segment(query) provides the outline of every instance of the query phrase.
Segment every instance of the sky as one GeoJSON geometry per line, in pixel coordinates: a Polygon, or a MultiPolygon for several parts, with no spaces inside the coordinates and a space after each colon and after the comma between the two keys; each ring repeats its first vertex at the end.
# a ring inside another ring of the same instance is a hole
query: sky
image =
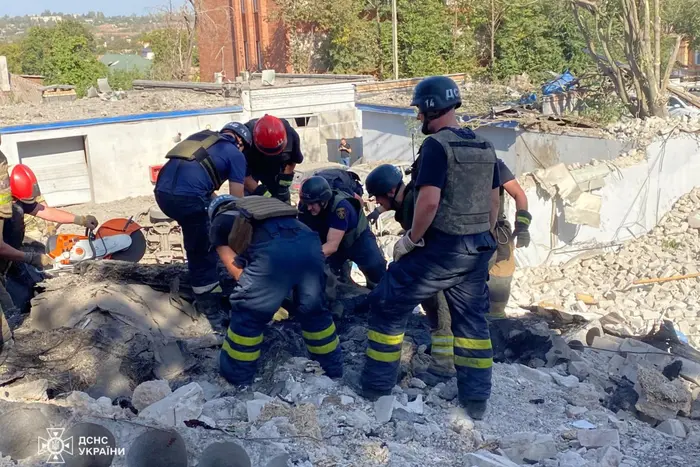
{"type": "MultiPolygon", "coordinates": [[[[63,0],[59,2],[55,0],[26,0],[22,1],[0,0],[0,15],[18,16],[38,14],[46,10],[57,11],[65,13],[86,13],[90,11],[101,11],[108,16],[116,15],[147,14],[154,12],[156,8],[167,5],[170,0],[63,0]]],[[[179,6],[184,0],[172,0],[173,5],[179,6]]]]}

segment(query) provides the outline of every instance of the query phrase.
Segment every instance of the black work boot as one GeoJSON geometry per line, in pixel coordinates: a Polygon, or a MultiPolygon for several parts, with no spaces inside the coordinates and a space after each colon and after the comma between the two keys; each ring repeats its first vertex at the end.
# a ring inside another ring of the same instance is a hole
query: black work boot
{"type": "Polygon", "coordinates": [[[487,400],[460,400],[461,404],[465,409],[468,415],[474,420],[483,420],[485,413],[487,409],[487,400]]]}
{"type": "Polygon", "coordinates": [[[228,314],[223,308],[222,303],[223,297],[221,293],[215,292],[209,292],[201,294],[196,294],[194,303],[195,309],[207,319],[214,330],[218,331],[222,331],[226,329],[230,321],[228,314]]]}

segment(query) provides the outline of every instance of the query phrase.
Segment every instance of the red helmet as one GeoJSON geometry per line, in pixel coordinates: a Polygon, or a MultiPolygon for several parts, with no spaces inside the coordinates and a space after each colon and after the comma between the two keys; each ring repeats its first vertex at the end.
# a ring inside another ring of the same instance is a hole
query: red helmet
{"type": "Polygon", "coordinates": [[[253,141],[258,150],[267,155],[271,156],[280,154],[287,145],[287,132],[282,120],[276,117],[266,114],[255,123],[253,131],[253,141]]]}
{"type": "Polygon", "coordinates": [[[40,195],[39,185],[36,177],[32,170],[27,165],[21,164],[17,164],[13,169],[11,173],[10,180],[11,194],[16,198],[20,200],[28,200],[33,199],[40,195]]]}

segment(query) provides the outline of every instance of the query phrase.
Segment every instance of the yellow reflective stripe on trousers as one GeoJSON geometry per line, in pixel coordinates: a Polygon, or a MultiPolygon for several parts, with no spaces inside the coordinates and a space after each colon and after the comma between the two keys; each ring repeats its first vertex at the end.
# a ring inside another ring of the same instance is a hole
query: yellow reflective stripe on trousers
{"type": "Polygon", "coordinates": [[[459,356],[455,356],[454,361],[455,365],[479,369],[487,369],[492,367],[493,363],[493,358],[475,358],[459,356]]]}
{"type": "Polygon", "coordinates": [[[320,346],[311,346],[307,345],[307,348],[310,353],[320,355],[328,354],[337,349],[339,343],[339,339],[337,336],[333,341],[327,344],[320,346]]]}
{"type": "Polygon", "coordinates": [[[404,333],[397,335],[389,335],[378,332],[373,330],[368,330],[368,339],[375,342],[382,344],[391,345],[399,345],[403,343],[404,333]]]}
{"type": "Polygon", "coordinates": [[[303,338],[310,340],[320,340],[328,337],[332,335],[336,330],[335,324],[333,322],[329,327],[324,330],[316,332],[312,332],[302,331],[303,338]]]}
{"type": "Polygon", "coordinates": [[[251,362],[257,360],[260,356],[260,350],[253,352],[241,352],[232,348],[227,341],[224,341],[222,348],[232,359],[240,361],[251,362]]]}
{"type": "Polygon", "coordinates": [[[454,348],[451,346],[437,346],[433,345],[431,349],[431,354],[436,355],[454,355],[454,348]]]}
{"type": "Polygon", "coordinates": [[[492,349],[492,344],[490,339],[478,339],[466,338],[454,337],[454,343],[455,347],[466,349],[475,350],[487,350],[492,349]]]}
{"type": "Polygon", "coordinates": [[[247,337],[239,335],[235,333],[229,328],[227,334],[228,338],[233,342],[239,345],[246,346],[254,346],[260,344],[263,340],[263,336],[262,334],[258,336],[254,337],[247,337]]]}
{"type": "Polygon", "coordinates": [[[437,335],[435,336],[431,336],[431,341],[433,345],[441,346],[448,346],[446,345],[452,346],[454,342],[454,337],[452,336],[443,336],[437,335]]]}
{"type": "Polygon", "coordinates": [[[381,352],[367,347],[366,355],[370,358],[376,361],[384,362],[389,363],[394,362],[400,360],[401,356],[401,351],[389,352],[381,352]]]}

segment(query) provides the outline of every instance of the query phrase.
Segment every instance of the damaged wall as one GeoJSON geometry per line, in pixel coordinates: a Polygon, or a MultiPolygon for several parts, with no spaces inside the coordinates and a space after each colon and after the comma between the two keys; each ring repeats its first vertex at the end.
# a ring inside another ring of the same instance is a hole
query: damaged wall
{"type": "MultiPolygon", "coordinates": [[[[568,164],[575,163],[588,163],[591,159],[610,160],[632,147],[629,143],[612,139],[606,139],[580,134],[557,134],[523,130],[514,122],[499,122],[492,125],[479,128],[476,132],[493,143],[498,156],[518,175],[561,162],[568,164]]],[[[385,160],[403,160],[410,161],[412,157],[411,129],[417,126],[414,110],[396,107],[364,104],[358,104],[357,108],[362,112],[362,130],[366,161],[385,160]]],[[[415,150],[419,150],[417,142],[415,150]]]]}
{"type": "MultiPolygon", "coordinates": [[[[518,264],[536,266],[548,260],[554,263],[563,262],[577,255],[645,234],[658,223],[680,197],[698,185],[697,173],[700,168],[700,143],[693,135],[682,134],[673,138],[659,139],[651,144],[646,151],[646,159],[627,164],[622,159],[603,166],[602,188],[592,190],[588,195],[600,198],[599,226],[568,223],[565,204],[559,197],[555,198],[554,221],[554,238],[550,233],[553,211],[551,198],[543,196],[544,192],[533,185],[526,189],[533,219],[530,229],[532,240],[530,248],[515,250],[518,264]]],[[[511,219],[514,214],[514,208],[510,202],[511,219]]],[[[589,169],[585,167],[571,173],[589,169]]]]}

